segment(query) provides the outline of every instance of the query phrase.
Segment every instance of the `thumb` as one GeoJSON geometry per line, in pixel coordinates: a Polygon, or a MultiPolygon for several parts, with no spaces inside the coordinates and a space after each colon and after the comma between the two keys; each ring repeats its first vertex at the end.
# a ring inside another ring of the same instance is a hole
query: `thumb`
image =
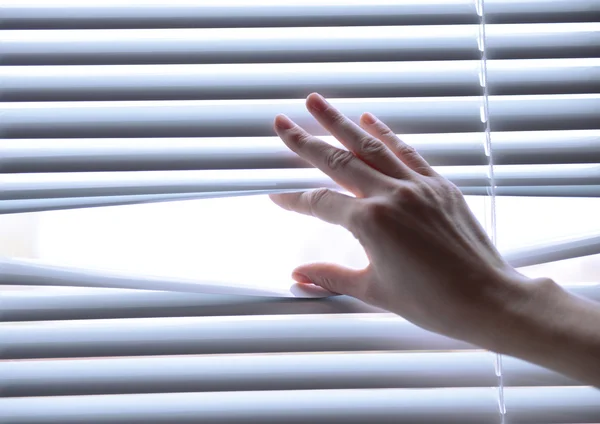
{"type": "Polygon", "coordinates": [[[295,269],[292,274],[292,278],[300,283],[316,285],[334,293],[348,295],[354,297],[360,298],[365,289],[367,282],[366,270],[355,270],[335,264],[327,263],[315,263],[300,266],[295,269]]]}

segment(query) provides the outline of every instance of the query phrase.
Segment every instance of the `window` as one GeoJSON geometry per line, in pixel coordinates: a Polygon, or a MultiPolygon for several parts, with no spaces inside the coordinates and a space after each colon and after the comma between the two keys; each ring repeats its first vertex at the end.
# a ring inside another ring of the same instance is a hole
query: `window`
{"type": "Polygon", "coordinates": [[[352,116],[367,110],[380,116],[462,188],[474,213],[492,231],[486,131],[490,135],[496,185],[495,220],[498,248],[529,266],[521,269],[530,276],[550,276],[587,296],[600,300],[600,48],[600,3],[592,0],[490,0],[266,1],[110,1],[6,0],[0,6],[1,90],[0,102],[0,255],[7,257],[0,266],[0,423],[359,422],[600,423],[600,392],[554,373],[506,356],[500,369],[504,387],[499,391],[494,354],[425,331],[351,299],[308,300],[23,284],[36,280],[13,274],[10,261],[33,260],[58,266],[154,276],[163,280],[184,279],[284,291],[290,286],[290,269],[306,261],[327,260],[361,268],[367,261],[358,243],[343,229],[277,209],[264,194],[274,186],[294,189],[325,184],[322,175],[298,162],[270,132],[273,115],[286,111],[319,135],[323,133],[302,111],[302,98],[312,91],[320,91],[352,116]],[[584,239],[567,249],[560,241],[584,239]],[[525,261],[522,248],[535,256],[525,261]]]}

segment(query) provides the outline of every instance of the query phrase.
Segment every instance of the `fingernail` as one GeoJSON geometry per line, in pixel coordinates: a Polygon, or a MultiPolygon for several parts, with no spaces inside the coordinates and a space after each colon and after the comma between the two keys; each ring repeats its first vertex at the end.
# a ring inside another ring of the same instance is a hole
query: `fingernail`
{"type": "Polygon", "coordinates": [[[310,99],[309,106],[316,111],[321,112],[325,111],[330,105],[329,104],[321,95],[317,93],[313,93],[310,97],[310,99]]]}
{"type": "Polygon", "coordinates": [[[367,124],[370,125],[372,125],[376,123],[377,122],[377,118],[372,114],[368,112],[367,112],[363,114],[362,121],[367,124]]]}
{"type": "Polygon", "coordinates": [[[295,124],[285,115],[281,114],[276,117],[275,123],[277,127],[278,128],[284,130],[288,130],[294,127],[295,124]]]}
{"type": "Polygon", "coordinates": [[[313,284],[313,282],[305,275],[297,272],[293,272],[292,277],[293,279],[299,283],[304,284],[313,284]]]}

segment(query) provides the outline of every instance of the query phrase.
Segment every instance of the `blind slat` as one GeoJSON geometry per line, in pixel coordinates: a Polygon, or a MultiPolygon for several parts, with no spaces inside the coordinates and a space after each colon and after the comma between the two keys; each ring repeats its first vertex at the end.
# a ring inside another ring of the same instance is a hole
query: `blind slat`
{"type": "MultiPolygon", "coordinates": [[[[497,186],[493,193],[497,196],[530,197],[549,197],[578,198],[591,198],[600,197],[600,185],[551,185],[547,186],[497,186]]],[[[491,191],[490,187],[477,186],[473,187],[460,187],[461,191],[464,195],[483,196],[491,196],[491,191]]],[[[0,204],[0,210],[2,209],[0,204]]]]}
{"type": "MultiPolygon", "coordinates": [[[[225,100],[219,101],[107,102],[72,102],[4,103],[0,109],[3,118],[0,124],[0,133],[6,138],[80,138],[141,137],[240,137],[273,135],[273,117],[279,113],[284,113],[314,134],[321,135],[325,132],[306,111],[303,100],[225,100]]],[[[389,124],[394,131],[406,133],[473,132],[481,131],[481,99],[477,97],[438,97],[426,98],[335,99],[331,102],[354,121],[364,112],[370,111],[389,124]]],[[[600,109],[600,94],[574,95],[495,96],[489,97],[489,114],[493,131],[579,130],[584,129],[597,130],[597,116],[600,109]]]]}
{"type": "MultiPolygon", "coordinates": [[[[148,64],[173,63],[223,63],[318,62],[414,60],[479,60],[478,39],[478,25],[434,25],[430,26],[331,27],[258,28],[238,29],[233,32],[229,28],[207,29],[73,30],[7,30],[0,32],[0,58],[5,65],[148,64]]],[[[505,24],[486,26],[486,45],[489,59],[533,58],[594,57],[598,55],[597,47],[600,42],[600,23],[505,24]]]]}
{"type": "MultiPolygon", "coordinates": [[[[494,360],[492,353],[480,352],[358,353],[252,355],[223,355],[89,359],[18,361],[0,362],[0,391],[3,397],[143,393],[268,390],[306,390],[367,388],[490,387],[495,385],[494,360]]],[[[562,384],[570,380],[528,364],[522,364],[520,382],[538,384],[537,378],[543,377],[545,383],[562,384]]]]}
{"type": "MultiPolygon", "coordinates": [[[[4,139],[0,145],[0,172],[5,173],[168,170],[205,169],[257,169],[306,167],[311,166],[286,148],[278,137],[242,138],[187,138],[51,139],[4,139]]],[[[495,165],[600,163],[600,130],[575,130],[570,131],[508,132],[491,132],[495,165]]],[[[483,133],[451,133],[447,134],[398,134],[402,139],[412,146],[432,165],[485,165],[487,161],[484,148],[485,137],[483,133]]],[[[323,140],[336,144],[332,137],[326,136],[323,140]]]]}
{"type": "Polygon", "coordinates": [[[477,38],[477,25],[456,25],[452,26],[415,26],[401,27],[389,26],[367,27],[313,27],[232,29],[228,28],[206,29],[71,30],[13,30],[0,32],[0,58],[5,65],[50,65],[103,64],[216,63],[311,62],[414,60],[443,60],[478,59],[477,38]]]}
{"type": "Polygon", "coordinates": [[[505,259],[515,267],[521,267],[585,256],[600,254],[600,234],[592,234],[583,236],[549,242],[532,246],[512,250],[504,255],[505,259]]]}
{"type": "Polygon", "coordinates": [[[159,318],[107,320],[92,320],[8,323],[0,327],[0,351],[3,359],[51,358],[190,354],[294,352],[310,352],[381,350],[448,350],[471,349],[472,345],[424,330],[396,316],[389,314],[350,314],[346,315],[303,315],[301,319],[294,315],[262,316],[159,318]]]}
{"type": "Polygon", "coordinates": [[[600,390],[592,387],[550,387],[535,389],[516,387],[505,390],[504,395],[506,407],[506,421],[511,423],[528,424],[562,424],[566,422],[571,423],[598,423],[600,419],[600,390]]]}
{"type": "Polygon", "coordinates": [[[115,424],[148,423],[188,424],[225,422],[230,424],[254,422],[259,423],[276,423],[305,424],[309,422],[351,424],[363,424],[367,422],[402,424],[419,422],[453,424],[471,424],[492,423],[499,419],[496,388],[453,388],[449,389],[431,389],[331,390],[239,392],[151,394],[60,397],[40,397],[0,399],[0,420],[14,424],[46,424],[59,422],[66,424],[86,422],[115,424]]]}
{"type": "MultiPolygon", "coordinates": [[[[145,195],[78,197],[38,199],[4,200],[0,201],[0,214],[10,214],[86,208],[130,205],[191,200],[211,199],[229,197],[252,196],[287,191],[271,190],[248,190],[246,191],[230,191],[178,194],[151,194],[145,195]]],[[[482,194],[482,187],[475,187],[471,190],[477,194],[482,194]]],[[[589,188],[596,189],[596,186],[583,186],[589,188]]]]}
{"type": "MultiPolygon", "coordinates": [[[[3,378],[0,382],[0,391],[4,397],[144,393],[269,390],[305,390],[370,388],[490,387],[496,385],[493,354],[483,351],[459,352],[377,353],[284,354],[274,355],[226,355],[74,359],[0,362],[0,371],[3,378]]],[[[575,381],[554,372],[514,358],[506,357],[503,363],[503,374],[506,386],[565,386],[578,385],[575,381]]]]}
{"type": "MultiPolygon", "coordinates": [[[[245,64],[241,67],[226,65],[153,65],[59,66],[7,66],[0,68],[0,77],[3,81],[0,97],[2,101],[182,100],[288,98],[300,98],[315,90],[328,97],[460,96],[480,95],[481,91],[479,79],[480,61],[444,61],[440,62],[405,62],[260,64],[245,64]]],[[[592,93],[600,91],[600,59],[586,59],[532,60],[491,60],[487,62],[487,79],[491,95],[528,94],[592,93]]]]}
{"type": "MultiPolygon", "coordinates": [[[[306,1],[288,2],[284,5],[276,1],[261,1],[243,5],[233,1],[205,1],[196,4],[181,0],[169,2],[169,6],[158,3],[149,5],[147,1],[130,1],[125,5],[118,1],[88,1],[83,5],[72,3],[43,3],[33,0],[5,0],[0,8],[3,17],[2,28],[28,28],[33,29],[56,28],[99,28],[238,27],[328,25],[387,25],[449,23],[477,23],[475,4],[468,0],[439,1],[435,0],[418,0],[351,2],[341,0],[322,2],[306,1]]],[[[490,23],[507,22],[572,22],[593,20],[594,14],[600,13],[600,7],[596,0],[553,0],[549,1],[531,0],[522,1],[486,0],[486,18],[490,23]]]]}
{"type": "MultiPolygon", "coordinates": [[[[157,27],[161,28],[188,27],[259,27],[294,26],[384,25],[448,23],[477,23],[477,17],[474,2],[467,0],[454,0],[441,2],[437,0],[418,0],[355,2],[332,0],[326,2],[300,1],[282,3],[275,1],[262,1],[242,4],[238,1],[212,1],[194,2],[178,0],[163,4],[137,0],[124,3],[116,1],[88,1],[83,5],[72,3],[42,3],[35,1],[4,1],[0,9],[2,16],[2,28],[28,28],[32,29],[49,28],[138,28],[157,27]]],[[[572,12],[581,8],[570,6],[572,12]]]]}
{"type": "MultiPolygon", "coordinates": [[[[11,214],[100,207],[133,205],[168,202],[197,200],[230,197],[251,196],[264,194],[279,193],[289,191],[297,191],[297,189],[289,190],[259,190],[237,191],[222,191],[198,193],[167,194],[127,195],[83,197],[51,198],[8,200],[0,200],[0,214],[11,214]]],[[[501,186],[495,188],[495,196],[554,197],[574,197],[583,198],[600,196],[600,185],[576,185],[542,186],[501,186]]],[[[489,196],[491,192],[490,186],[468,186],[459,188],[464,195],[475,196],[489,196]]]]}
{"type": "MultiPolygon", "coordinates": [[[[83,319],[142,318],[180,316],[239,316],[243,315],[318,314],[337,314],[385,312],[353,298],[343,296],[333,296],[321,299],[300,301],[287,298],[231,295],[216,295],[192,293],[141,290],[77,288],[69,287],[67,292],[57,287],[36,286],[33,290],[11,290],[5,286],[0,289],[1,294],[0,301],[1,308],[0,316],[1,322],[18,321],[37,321],[83,319]]],[[[600,289],[586,295],[596,295],[600,300],[600,289]]]]}
{"type": "MultiPolygon", "coordinates": [[[[259,315],[267,313],[271,315],[288,314],[338,314],[384,312],[348,296],[334,296],[322,299],[312,300],[307,299],[300,301],[294,299],[252,296],[217,295],[141,290],[79,288],[69,287],[66,293],[61,287],[50,287],[36,286],[34,290],[11,290],[5,286],[1,291],[0,303],[2,307],[0,318],[3,322],[16,321],[38,321],[84,319],[141,318],[179,316],[224,316],[259,315]]],[[[570,291],[578,295],[600,302],[600,283],[590,283],[564,286],[570,291]]]]}
{"type": "MultiPolygon", "coordinates": [[[[169,193],[204,193],[234,191],[279,190],[279,191],[307,189],[319,187],[337,187],[334,183],[320,171],[316,169],[270,169],[264,170],[147,171],[133,172],[114,172],[15,174],[2,174],[3,190],[0,194],[0,200],[37,199],[79,197],[164,194],[169,193]]],[[[600,185],[600,164],[588,165],[563,165],[559,167],[540,166],[498,166],[495,172],[495,183],[499,186],[555,186],[600,185]]],[[[438,172],[460,187],[488,187],[490,183],[486,166],[456,168],[458,167],[438,167],[438,172]]]]}

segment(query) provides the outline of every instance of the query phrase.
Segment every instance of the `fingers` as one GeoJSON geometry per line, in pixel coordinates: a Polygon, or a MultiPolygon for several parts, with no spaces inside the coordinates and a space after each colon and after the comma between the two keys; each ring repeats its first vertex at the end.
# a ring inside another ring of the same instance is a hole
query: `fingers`
{"type": "Polygon", "coordinates": [[[361,116],[360,123],[363,128],[370,134],[383,142],[404,164],[414,171],[424,175],[434,175],[435,171],[431,167],[414,148],[403,142],[389,127],[379,120],[373,114],[366,113],[361,116]]]}
{"type": "Polygon", "coordinates": [[[403,178],[408,176],[407,170],[403,163],[379,140],[371,136],[352,121],[331,105],[321,96],[317,92],[308,96],[306,103],[308,109],[321,125],[342,143],[349,150],[369,165],[383,173],[394,178],[403,178]]]}
{"type": "Polygon", "coordinates": [[[350,152],[335,147],[311,135],[284,115],[278,115],[275,120],[275,131],[290,149],[325,173],[339,184],[359,197],[365,197],[381,189],[381,183],[385,177],[363,162],[350,152]]]}
{"type": "Polygon", "coordinates": [[[322,220],[330,223],[344,226],[348,225],[349,215],[356,206],[357,199],[335,191],[324,188],[310,191],[291,193],[272,194],[270,197],[276,204],[284,209],[316,217],[322,220]]]}
{"type": "Polygon", "coordinates": [[[368,271],[364,270],[355,270],[334,264],[326,263],[314,263],[300,266],[293,271],[292,278],[300,283],[307,284],[313,284],[331,292],[355,297],[359,299],[363,298],[369,281],[368,271]]]}

